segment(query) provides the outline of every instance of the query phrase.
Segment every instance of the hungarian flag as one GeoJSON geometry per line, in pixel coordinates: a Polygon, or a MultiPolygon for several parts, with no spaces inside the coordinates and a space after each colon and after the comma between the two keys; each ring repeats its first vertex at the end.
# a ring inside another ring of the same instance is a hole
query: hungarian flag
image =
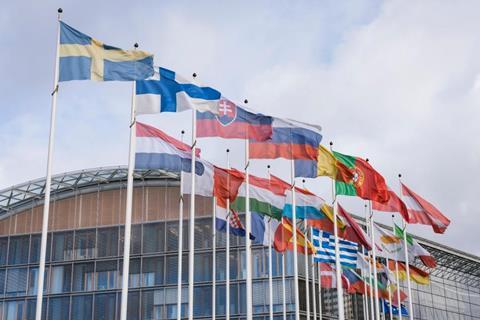
{"type": "Polygon", "coordinates": [[[264,141],[272,137],[272,117],[250,111],[237,105],[233,102],[223,97],[219,100],[219,113],[217,114],[210,112],[197,112],[197,137],[219,137],[229,139],[250,139],[253,141],[264,141]]]}
{"type": "Polygon", "coordinates": [[[405,204],[395,192],[388,188],[389,198],[388,202],[384,203],[373,201],[372,206],[373,210],[381,211],[386,212],[399,212],[407,223],[411,223],[412,219],[405,204]]]}
{"type": "Polygon", "coordinates": [[[389,198],[388,188],[383,177],[366,161],[358,157],[351,156],[342,154],[334,151],[333,154],[338,161],[348,167],[354,174],[353,179],[347,182],[339,181],[337,180],[335,184],[336,194],[343,195],[357,196],[363,199],[376,201],[382,203],[388,202],[389,198]]]}
{"type": "Polygon", "coordinates": [[[409,223],[416,224],[431,225],[435,233],[444,233],[446,229],[450,223],[450,220],[445,216],[436,208],[432,204],[421,197],[406,186],[402,183],[401,185],[402,189],[402,193],[411,218],[409,223]]]}

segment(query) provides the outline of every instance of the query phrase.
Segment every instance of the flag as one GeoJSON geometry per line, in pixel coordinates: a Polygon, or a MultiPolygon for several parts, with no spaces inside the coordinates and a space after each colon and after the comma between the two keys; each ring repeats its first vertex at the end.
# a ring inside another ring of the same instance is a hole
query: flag
{"type": "MultiPolygon", "coordinates": [[[[437,266],[436,259],[424,248],[409,234],[407,233],[406,237],[407,239],[407,244],[409,257],[418,257],[426,267],[434,268],[437,266]]],[[[398,237],[402,239],[404,238],[404,230],[400,227],[394,223],[394,234],[398,237]]]]}
{"type": "Polygon", "coordinates": [[[153,55],[144,51],[136,50],[124,50],[107,45],[73,28],[60,20],[59,67],[59,81],[82,80],[109,81],[131,81],[145,79],[153,75],[153,55]]]}
{"type": "Polygon", "coordinates": [[[351,181],[354,177],[354,172],[348,168],[345,164],[341,162],[334,156],[332,152],[322,145],[319,145],[318,149],[317,164],[317,176],[327,176],[335,180],[340,181],[347,182],[351,181]]]}
{"type": "MultiPolygon", "coordinates": [[[[320,269],[320,274],[321,280],[320,278],[321,283],[320,283],[322,288],[335,288],[337,287],[336,276],[336,272],[334,267],[327,263],[319,263],[320,269]]],[[[342,280],[342,287],[347,290],[349,289],[349,282],[348,280],[342,272],[341,276],[342,280]]]]}
{"type": "Polygon", "coordinates": [[[388,188],[389,198],[388,202],[384,203],[373,201],[372,206],[373,210],[381,211],[386,212],[399,212],[403,218],[406,222],[410,223],[411,219],[410,215],[405,204],[395,192],[388,188]]]}
{"type": "Polygon", "coordinates": [[[256,244],[260,244],[265,246],[269,246],[269,244],[273,245],[275,238],[275,233],[281,222],[277,220],[265,215],[257,213],[258,212],[251,211],[251,234],[254,239],[253,242],[256,244]]]}
{"type": "MultiPolygon", "coordinates": [[[[335,263],[335,239],[334,235],[327,232],[316,229],[313,229],[312,239],[316,252],[314,259],[316,262],[335,263]]],[[[345,267],[352,268],[356,268],[357,264],[357,260],[358,244],[353,242],[338,238],[340,257],[340,264],[345,267]]]]}
{"type": "MultiPolygon", "coordinates": [[[[430,282],[429,273],[419,268],[409,264],[410,274],[410,279],[418,284],[422,285],[426,285],[430,284],[430,282]]],[[[401,262],[398,262],[398,267],[399,279],[404,281],[407,277],[406,267],[405,263],[401,262]]],[[[395,272],[395,261],[389,261],[389,269],[395,272]]]]}
{"type": "MultiPolygon", "coordinates": [[[[383,299],[385,314],[389,314],[390,312],[390,305],[387,300],[383,299]]],[[[392,303],[392,314],[395,315],[399,315],[399,308],[392,303]]],[[[407,308],[403,305],[401,305],[401,312],[402,316],[408,316],[408,312],[407,308]]]]}
{"type": "Polygon", "coordinates": [[[372,241],[370,237],[366,234],[362,228],[344,208],[338,204],[338,215],[344,219],[345,227],[341,231],[339,235],[340,237],[357,243],[370,250],[372,249],[372,241]]]}
{"type": "Polygon", "coordinates": [[[226,232],[227,223],[229,223],[230,227],[229,229],[230,233],[240,237],[244,237],[246,233],[245,229],[238,215],[238,213],[232,210],[228,214],[226,208],[221,207],[217,205],[215,212],[216,218],[215,225],[217,230],[222,232],[226,232]]]}
{"type": "Polygon", "coordinates": [[[221,95],[219,91],[210,87],[202,86],[190,82],[175,72],[161,67],[155,67],[155,72],[153,76],[147,79],[136,82],[136,93],[135,97],[137,114],[148,114],[164,112],[179,112],[194,109],[200,111],[208,111],[218,113],[218,105],[221,95]]]}
{"type": "MultiPolygon", "coordinates": [[[[293,226],[287,217],[282,217],[282,219],[274,234],[274,247],[276,251],[280,252],[284,252],[287,250],[293,250],[293,226]]],[[[297,250],[300,252],[305,254],[305,240],[307,243],[307,251],[309,255],[315,253],[315,249],[312,243],[307,239],[302,231],[295,227],[297,234],[297,250]]]]}
{"type": "Polygon", "coordinates": [[[435,233],[444,233],[446,229],[450,223],[450,220],[445,216],[436,208],[430,203],[418,195],[402,183],[401,185],[402,189],[402,193],[409,213],[411,217],[411,221],[409,223],[415,224],[431,225],[435,233]]]}
{"type": "Polygon", "coordinates": [[[363,295],[365,294],[365,290],[366,290],[368,294],[370,289],[369,284],[365,283],[364,279],[353,270],[351,269],[346,268],[342,270],[342,276],[345,277],[348,282],[348,284],[347,288],[348,288],[347,292],[351,294],[357,293],[363,295]]]}
{"type": "Polygon", "coordinates": [[[381,249],[381,251],[377,252],[377,256],[399,261],[405,261],[405,252],[404,248],[403,239],[399,238],[389,231],[379,227],[376,223],[373,224],[375,231],[375,242],[381,249]]]}
{"type": "Polygon", "coordinates": [[[322,138],[320,127],[291,120],[273,118],[271,138],[263,142],[255,141],[251,141],[249,145],[249,150],[250,158],[255,159],[272,159],[281,158],[294,160],[295,170],[295,176],[300,177],[317,177],[317,163],[318,147],[322,138]]]}
{"type": "Polygon", "coordinates": [[[338,161],[348,167],[354,173],[354,177],[348,182],[336,181],[335,183],[336,195],[344,195],[357,196],[363,199],[376,201],[383,203],[387,202],[389,198],[388,188],[383,177],[366,161],[358,157],[351,156],[342,154],[334,151],[333,154],[338,161]]]}
{"type": "MultiPolygon", "coordinates": [[[[322,206],[326,203],[323,199],[319,197],[307,190],[295,187],[295,199],[296,219],[322,219],[324,215],[321,210],[322,206]]],[[[292,219],[293,215],[293,193],[291,189],[286,189],[286,200],[285,205],[283,209],[283,215],[291,219],[292,219]]]]}
{"type": "Polygon", "coordinates": [[[250,139],[254,141],[263,141],[269,139],[272,135],[272,117],[261,114],[241,107],[223,97],[219,101],[217,114],[210,112],[197,112],[197,137],[219,137],[227,139],[250,139]]]}
{"type": "MultiPolygon", "coordinates": [[[[274,218],[280,220],[282,216],[283,209],[285,204],[285,191],[284,186],[280,184],[274,179],[268,179],[249,175],[250,211],[260,213],[274,218]]],[[[246,183],[243,183],[239,190],[237,198],[231,205],[232,208],[238,211],[245,212],[246,196],[246,183]]]]}

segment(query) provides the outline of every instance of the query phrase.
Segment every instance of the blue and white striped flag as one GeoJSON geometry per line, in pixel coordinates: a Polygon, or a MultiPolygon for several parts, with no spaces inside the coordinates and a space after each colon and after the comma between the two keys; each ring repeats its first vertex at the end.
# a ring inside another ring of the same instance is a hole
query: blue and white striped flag
{"type": "MultiPolygon", "coordinates": [[[[335,238],[333,234],[314,228],[312,235],[312,241],[314,246],[316,250],[316,254],[314,256],[314,261],[317,262],[331,263],[335,263],[335,238]]],[[[352,268],[356,268],[357,264],[357,260],[358,244],[354,242],[349,241],[339,238],[340,262],[342,266],[352,268]]]]}

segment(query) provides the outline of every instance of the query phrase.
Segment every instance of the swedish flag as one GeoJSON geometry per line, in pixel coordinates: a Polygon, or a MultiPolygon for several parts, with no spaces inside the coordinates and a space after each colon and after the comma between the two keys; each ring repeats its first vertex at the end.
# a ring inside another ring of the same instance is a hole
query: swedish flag
{"type": "Polygon", "coordinates": [[[127,81],[142,80],[152,76],[154,72],[153,65],[153,55],[144,51],[130,50],[124,50],[106,45],[95,39],[78,31],[60,20],[60,37],[59,50],[60,56],[59,66],[60,70],[59,77],[59,81],[82,80],[111,81],[127,81]]]}

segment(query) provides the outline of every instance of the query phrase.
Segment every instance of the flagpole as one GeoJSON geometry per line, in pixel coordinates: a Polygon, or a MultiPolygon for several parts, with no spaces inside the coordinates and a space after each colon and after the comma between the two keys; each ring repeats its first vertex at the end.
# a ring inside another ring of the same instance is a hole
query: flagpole
{"type": "MultiPolygon", "coordinates": [[[[367,250],[367,252],[369,264],[368,263],[369,268],[368,272],[369,274],[370,298],[370,310],[371,318],[373,319],[375,318],[374,301],[373,287],[372,276],[372,266],[371,251],[367,250]]],[[[372,236],[370,224],[370,218],[368,212],[367,205],[366,203],[364,204],[365,210],[365,218],[366,220],[367,232],[372,240],[372,250],[375,245],[376,245],[373,237],[372,236]]]]}
{"type": "MultiPolygon", "coordinates": [[[[253,320],[252,291],[252,269],[251,246],[251,238],[250,240],[251,229],[250,200],[249,183],[249,136],[247,131],[247,136],[245,140],[245,171],[246,193],[246,203],[245,207],[246,221],[246,272],[246,290],[247,298],[246,296],[247,314],[247,320],[253,320]]],[[[248,100],[246,98],[243,103],[248,104],[248,100]]]]}
{"type": "Polygon", "coordinates": [[[54,140],[55,136],[56,113],[59,76],[59,53],[60,31],[60,27],[61,15],[63,11],[62,8],[58,8],[57,13],[57,31],[56,54],[54,72],[53,90],[51,104],[50,129],[47,156],[47,165],[44,196],[45,194],[44,202],[41,239],[39,268],[37,288],[36,309],[36,320],[41,320],[42,314],[44,281],[45,265],[46,256],[49,213],[51,186],[51,176],[53,157],[54,140]]]}
{"type": "MultiPolygon", "coordinates": [[[[338,232],[338,227],[337,218],[338,214],[336,194],[335,186],[335,182],[336,181],[332,180],[332,194],[334,217],[334,234],[335,242],[334,240],[335,246],[335,258],[337,286],[337,292],[338,314],[338,320],[345,320],[344,308],[343,291],[341,273],[341,268],[339,247],[338,232]]],[[[332,147],[333,149],[333,142],[330,142],[330,151],[333,152],[332,147]]]]}
{"type": "MultiPolygon", "coordinates": [[[[304,248],[305,252],[304,255],[305,273],[306,295],[306,312],[307,314],[305,319],[310,320],[310,300],[309,279],[309,272],[308,253],[307,238],[308,230],[307,219],[304,219],[304,227],[305,231],[304,240],[304,248]]],[[[305,181],[303,178],[302,182],[305,183],[305,181]]]]}
{"type": "MultiPolygon", "coordinates": [[[[272,250],[272,234],[271,236],[272,231],[269,225],[268,230],[268,253],[269,251],[268,260],[269,258],[268,265],[269,270],[268,272],[269,280],[268,278],[269,284],[269,314],[270,320],[273,320],[273,282],[272,265],[273,261],[272,250]]],[[[267,165],[267,172],[270,182],[270,165],[267,165]]],[[[271,216],[270,219],[272,219],[271,216]]]]}
{"type": "MultiPolygon", "coordinates": [[[[368,302],[368,295],[367,288],[365,285],[364,288],[363,302],[364,308],[364,317],[365,319],[369,319],[369,312],[368,307],[369,309],[368,302]]],[[[365,270],[362,269],[362,275],[365,280],[365,270]]],[[[362,246],[362,256],[365,252],[365,247],[362,246]]],[[[367,253],[368,255],[368,250],[367,253]]],[[[368,259],[367,260],[368,262],[368,259]]],[[[370,276],[369,277],[370,279],[370,276]]]]}
{"type": "MultiPolygon", "coordinates": [[[[129,283],[130,246],[131,240],[131,223],[132,215],[133,193],[133,176],[135,165],[136,130],[136,106],[135,102],[136,86],[136,81],[133,81],[132,90],[131,112],[130,129],[129,156],[127,182],[126,207],[124,237],[124,249],[122,281],[121,301],[120,312],[120,320],[126,320],[127,318],[128,295],[129,283]]],[[[134,45],[135,49],[139,48],[136,42],[134,45]]]]}
{"type": "MultiPolygon", "coordinates": [[[[407,227],[407,223],[404,218],[402,218],[403,222],[403,238],[404,242],[405,262],[407,277],[408,299],[408,304],[409,308],[408,312],[409,318],[411,320],[413,320],[413,309],[412,296],[411,283],[410,274],[409,259],[408,250],[407,233],[406,231],[407,227]]],[[[400,187],[400,192],[399,194],[402,200],[403,196],[401,181],[402,174],[398,174],[399,183],[400,187]]]]}
{"type": "MultiPolygon", "coordinates": [[[[192,133],[191,156],[191,189],[190,202],[189,225],[189,253],[188,294],[188,319],[193,320],[194,286],[194,258],[195,240],[194,236],[195,220],[195,184],[196,176],[195,172],[196,156],[196,123],[197,121],[196,110],[194,107],[192,110],[192,133]]],[[[193,78],[195,79],[197,75],[193,73],[193,78]]]]}
{"type": "Polygon", "coordinates": [[[321,280],[321,267],[319,262],[318,265],[318,274],[319,292],[318,294],[319,298],[319,320],[321,320],[323,319],[322,310],[322,303],[321,280]]]}
{"type": "MultiPolygon", "coordinates": [[[[375,308],[375,318],[376,320],[380,320],[380,309],[379,302],[378,283],[377,274],[376,255],[376,251],[375,244],[373,244],[372,249],[373,271],[374,292],[375,300],[374,298],[375,308]]],[[[369,200],[370,223],[371,233],[371,238],[375,240],[375,232],[373,223],[373,213],[371,205],[371,201],[369,200]]]]}
{"type": "Polygon", "coordinates": [[[297,236],[296,227],[297,229],[296,220],[296,204],[295,181],[295,171],[294,160],[292,156],[291,163],[291,179],[292,201],[292,215],[293,237],[293,247],[294,281],[295,317],[296,320],[300,320],[299,299],[298,273],[298,255],[297,240],[297,236]]]}
{"type": "Polygon", "coordinates": [[[389,311],[390,319],[393,319],[392,300],[392,296],[391,289],[388,285],[389,280],[388,273],[390,272],[389,267],[389,261],[390,261],[388,257],[386,258],[387,266],[386,270],[387,274],[387,287],[388,291],[389,305],[389,311]]]}
{"type": "MultiPolygon", "coordinates": [[[[230,320],[230,220],[229,222],[230,216],[230,193],[226,200],[227,204],[227,208],[226,229],[226,320],[230,320]]],[[[230,169],[229,149],[226,149],[227,169],[230,169]]],[[[230,187],[230,183],[228,181],[228,188],[230,187]]]]}
{"type": "MultiPolygon", "coordinates": [[[[314,257],[312,254],[311,258],[312,274],[312,288],[313,308],[313,319],[316,320],[317,318],[317,312],[316,293],[316,287],[315,270],[315,266],[314,257]]],[[[312,229],[314,228],[310,227],[310,238],[312,238],[313,231],[312,229]]]]}
{"type": "MultiPolygon", "coordinates": [[[[183,207],[184,203],[183,194],[184,191],[183,186],[183,178],[184,180],[183,171],[183,167],[180,171],[180,184],[179,219],[179,230],[178,235],[179,233],[178,246],[178,257],[177,290],[177,320],[181,320],[182,296],[182,273],[183,263],[182,259],[183,255],[183,207]]],[[[181,140],[183,143],[185,130],[181,130],[181,140]]]]}
{"type": "Polygon", "coordinates": [[[215,320],[216,316],[216,230],[215,226],[216,210],[216,200],[215,195],[212,199],[212,207],[213,205],[212,212],[212,244],[213,248],[212,255],[212,320],[215,320]]]}
{"type": "Polygon", "coordinates": [[[396,283],[397,281],[397,293],[398,305],[399,315],[399,319],[402,320],[401,303],[400,283],[400,282],[398,270],[398,263],[399,262],[395,261],[396,283]]]}
{"type": "Polygon", "coordinates": [[[285,271],[285,256],[286,252],[282,253],[282,295],[283,313],[283,320],[285,320],[287,319],[286,300],[286,290],[285,271]]]}

